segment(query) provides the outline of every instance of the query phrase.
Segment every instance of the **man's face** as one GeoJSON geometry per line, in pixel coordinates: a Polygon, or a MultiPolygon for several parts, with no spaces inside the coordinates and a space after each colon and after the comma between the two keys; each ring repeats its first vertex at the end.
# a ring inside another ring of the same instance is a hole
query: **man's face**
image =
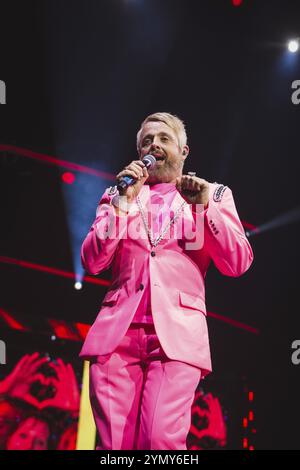
{"type": "Polygon", "coordinates": [[[140,138],[140,159],[142,160],[145,155],[150,154],[156,157],[157,160],[155,168],[149,171],[149,178],[147,179],[147,183],[152,184],[168,182],[175,182],[176,178],[182,174],[183,163],[188,153],[188,145],[184,146],[185,155],[183,155],[179,147],[177,135],[175,133],[171,128],[164,123],[159,121],[152,122],[147,122],[143,127],[140,138]]]}

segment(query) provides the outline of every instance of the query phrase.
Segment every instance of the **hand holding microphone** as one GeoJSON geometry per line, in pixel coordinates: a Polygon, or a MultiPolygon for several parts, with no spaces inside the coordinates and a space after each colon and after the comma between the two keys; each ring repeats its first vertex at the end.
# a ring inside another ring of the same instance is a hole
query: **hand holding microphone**
{"type": "Polygon", "coordinates": [[[149,176],[147,169],[153,168],[156,163],[156,159],[151,155],[147,155],[141,160],[137,160],[133,161],[120,172],[116,175],[117,181],[117,188],[119,191],[120,196],[127,196],[127,202],[131,203],[138,194],[140,192],[141,188],[149,176]]]}

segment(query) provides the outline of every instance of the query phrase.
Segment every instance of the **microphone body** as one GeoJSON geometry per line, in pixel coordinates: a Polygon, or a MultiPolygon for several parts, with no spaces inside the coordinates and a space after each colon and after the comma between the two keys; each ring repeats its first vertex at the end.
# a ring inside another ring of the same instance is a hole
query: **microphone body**
{"type": "MultiPolygon", "coordinates": [[[[127,189],[127,187],[136,183],[137,179],[131,176],[123,176],[119,181],[117,185],[117,189],[120,191],[127,189]]],[[[153,155],[149,154],[147,156],[146,154],[142,160],[147,169],[153,169],[156,163],[156,159],[153,155]]]]}

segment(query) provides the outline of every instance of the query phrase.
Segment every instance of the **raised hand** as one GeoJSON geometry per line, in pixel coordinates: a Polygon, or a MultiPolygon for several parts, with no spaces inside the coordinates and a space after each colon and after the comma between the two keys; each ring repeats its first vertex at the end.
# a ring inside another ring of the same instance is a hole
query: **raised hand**
{"type": "Polygon", "coordinates": [[[51,384],[55,387],[56,391],[55,395],[51,398],[43,400],[39,405],[39,408],[42,409],[48,407],[54,407],[59,408],[63,410],[72,412],[77,414],[79,410],[80,396],[79,389],[73,368],[71,364],[66,364],[59,358],[56,363],[49,364],[49,366],[53,368],[56,373],[57,378],[51,376],[51,384]]]}
{"type": "Polygon", "coordinates": [[[27,354],[21,358],[11,373],[0,382],[0,396],[2,395],[21,399],[37,407],[39,406],[39,402],[35,397],[31,395],[30,390],[32,383],[38,381],[46,385],[50,383],[48,378],[47,378],[42,374],[37,372],[39,368],[50,360],[46,357],[39,357],[39,353],[36,352],[31,355],[27,354]]]}
{"type": "Polygon", "coordinates": [[[209,409],[204,409],[196,405],[193,410],[193,414],[196,413],[202,418],[206,418],[208,425],[205,429],[199,429],[192,424],[191,429],[191,433],[199,439],[204,437],[208,437],[217,440],[220,445],[225,445],[226,441],[226,427],[222,411],[218,397],[213,397],[211,393],[209,393],[202,398],[206,403],[209,409]]]}
{"type": "Polygon", "coordinates": [[[176,188],[180,193],[183,198],[190,204],[203,204],[205,209],[207,207],[209,200],[209,183],[205,180],[201,178],[195,176],[185,175],[176,178],[176,188]]]}
{"type": "Polygon", "coordinates": [[[116,177],[118,182],[123,176],[129,176],[133,177],[137,179],[136,183],[127,187],[119,196],[127,196],[127,203],[131,203],[138,194],[140,192],[141,188],[147,179],[149,175],[146,167],[141,160],[135,160],[125,167],[125,169],[118,173],[116,177]]]}

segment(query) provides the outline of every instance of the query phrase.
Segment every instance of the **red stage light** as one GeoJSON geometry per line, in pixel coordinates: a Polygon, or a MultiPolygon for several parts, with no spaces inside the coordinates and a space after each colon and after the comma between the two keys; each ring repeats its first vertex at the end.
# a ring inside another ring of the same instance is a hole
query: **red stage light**
{"type": "Polygon", "coordinates": [[[62,179],[64,183],[69,184],[73,184],[73,183],[75,180],[75,175],[73,173],[69,172],[64,172],[62,175],[62,179]]]}
{"type": "Polygon", "coordinates": [[[81,339],[85,339],[86,336],[90,328],[90,325],[78,322],[76,323],[74,323],[74,324],[78,331],[81,337],[81,339]]]}
{"type": "Polygon", "coordinates": [[[52,328],[56,336],[57,337],[61,339],[67,339],[75,341],[81,339],[76,332],[72,330],[70,325],[65,321],[52,319],[48,319],[48,322],[52,328]]]}
{"type": "Polygon", "coordinates": [[[24,331],[28,331],[28,328],[26,327],[22,324],[10,314],[6,311],[1,308],[0,309],[0,316],[9,327],[16,330],[24,331]]]}
{"type": "Polygon", "coordinates": [[[242,4],[242,0],[232,0],[232,5],[236,7],[241,5],[242,4]]]}
{"type": "MultiPolygon", "coordinates": [[[[54,275],[65,277],[65,278],[76,279],[76,273],[64,271],[60,269],[49,267],[42,265],[21,260],[18,260],[14,258],[6,257],[0,255],[0,263],[5,263],[19,266],[21,267],[39,271],[48,273],[54,275]]],[[[90,276],[84,276],[83,280],[90,283],[102,285],[106,286],[110,286],[111,282],[108,280],[98,278],[90,276]]]]}

